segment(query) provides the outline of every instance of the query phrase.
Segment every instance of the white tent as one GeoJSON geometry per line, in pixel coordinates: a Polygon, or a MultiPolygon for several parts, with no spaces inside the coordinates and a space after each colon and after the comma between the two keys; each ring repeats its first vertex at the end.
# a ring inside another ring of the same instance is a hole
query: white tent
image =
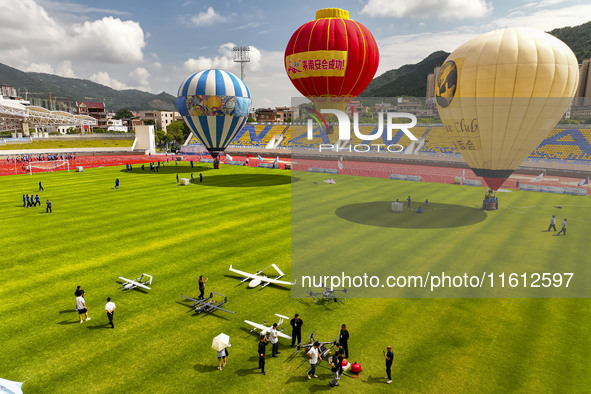
{"type": "Polygon", "coordinates": [[[17,394],[21,394],[23,393],[22,388],[23,382],[18,382],[0,378],[0,393],[17,394]]]}

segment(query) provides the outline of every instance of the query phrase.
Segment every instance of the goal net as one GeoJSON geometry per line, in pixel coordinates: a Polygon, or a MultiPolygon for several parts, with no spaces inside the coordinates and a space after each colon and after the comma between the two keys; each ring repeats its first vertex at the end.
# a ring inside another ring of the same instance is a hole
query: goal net
{"type": "Polygon", "coordinates": [[[35,172],[44,172],[65,170],[69,171],[69,160],[52,160],[48,161],[36,161],[28,163],[28,169],[31,176],[35,172]]]}

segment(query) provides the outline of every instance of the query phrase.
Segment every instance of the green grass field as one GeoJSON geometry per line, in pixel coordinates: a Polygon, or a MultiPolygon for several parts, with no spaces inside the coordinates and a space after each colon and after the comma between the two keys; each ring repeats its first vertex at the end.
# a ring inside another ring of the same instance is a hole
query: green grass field
{"type": "MultiPolygon", "coordinates": [[[[0,377],[24,382],[24,392],[260,392],[264,390],[287,392],[329,390],[330,370],[319,366],[319,379],[306,380],[307,364],[301,354],[291,360],[288,340],[280,340],[280,358],[272,359],[267,350],[267,376],[257,373],[256,337],[242,320],[274,322],[274,312],[290,316],[298,312],[304,321],[303,334],[316,330],[319,340],[334,340],[342,323],[348,324],[351,360],[360,362],[364,369],[357,380],[342,376],[340,389],[355,392],[588,392],[591,387],[591,302],[587,299],[351,299],[338,304],[291,298],[289,290],[272,286],[250,290],[227,270],[230,265],[251,272],[275,263],[289,275],[291,260],[291,182],[288,171],[225,166],[215,171],[205,167],[191,169],[183,162],[179,167],[167,166],[158,173],[127,173],[120,167],[89,169],[82,173],[64,172],[0,177],[0,199],[3,234],[0,270],[0,341],[1,345],[0,377]],[[210,277],[205,289],[228,295],[228,308],[237,314],[194,315],[179,294],[198,296],[197,281],[200,274],[210,277]],[[227,367],[219,372],[211,341],[220,331],[230,335],[232,344],[227,367]],[[154,276],[152,291],[122,291],[117,276],[134,278],[145,272],[154,276]],[[53,213],[45,214],[45,207],[22,208],[22,193],[36,193],[40,179],[46,189],[40,196],[53,202],[53,213]],[[83,287],[92,320],[79,325],[73,294],[77,284],[83,287]],[[389,343],[394,349],[393,384],[386,385],[382,351],[389,343]],[[117,305],[114,330],[108,328],[103,305],[109,295],[117,305]],[[191,172],[204,174],[204,184],[176,185],[175,174],[189,178],[191,172]],[[121,179],[121,189],[113,189],[115,178],[121,179]]],[[[485,259],[492,255],[508,264],[524,258],[509,245],[517,241],[546,267],[563,259],[578,261],[582,274],[587,274],[591,204],[587,198],[515,191],[502,197],[507,206],[474,223],[461,214],[455,223],[440,217],[436,225],[401,222],[358,223],[361,219],[344,206],[383,200],[391,187],[397,196],[428,195],[433,203],[470,207],[482,199],[482,188],[336,176],[337,185],[313,185],[320,175],[296,173],[300,187],[293,188],[300,198],[325,198],[334,215],[326,220],[340,224],[343,234],[335,249],[346,246],[348,233],[385,231],[384,239],[403,234],[407,243],[402,253],[409,258],[413,249],[424,266],[456,261],[454,250],[461,251],[463,259],[485,259]],[[564,205],[559,214],[571,218],[568,237],[555,237],[545,232],[553,205],[564,205]],[[489,250],[479,251],[470,244],[478,244],[477,233],[486,238],[489,250]],[[363,185],[353,193],[351,182],[363,185]]]]}
{"type": "Polygon", "coordinates": [[[36,140],[30,143],[22,144],[4,144],[0,145],[0,150],[16,150],[39,149],[65,149],[99,147],[132,147],[134,139],[89,139],[87,140],[73,139],[71,140],[36,140]]]}

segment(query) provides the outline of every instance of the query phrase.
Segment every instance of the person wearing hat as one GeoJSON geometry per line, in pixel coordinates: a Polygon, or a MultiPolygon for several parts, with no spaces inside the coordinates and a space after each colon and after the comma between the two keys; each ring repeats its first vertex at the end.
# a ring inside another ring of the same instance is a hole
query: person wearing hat
{"type": "Polygon", "coordinates": [[[265,353],[268,340],[264,334],[260,334],[260,340],[258,345],[259,363],[259,367],[261,370],[261,374],[266,375],[264,368],[265,366],[265,353]]]}
{"type": "Polygon", "coordinates": [[[387,346],[387,352],[384,352],[384,356],[386,360],[386,364],[387,380],[388,378],[387,383],[388,384],[392,383],[391,372],[391,368],[393,361],[393,354],[391,346],[387,346]]]}
{"type": "Polygon", "coordinates": [[[272,345],[272,357],[274,358],[278,358],[277,354],[279,354],[278,347],[278,334],[277,330],[278,324],[274,323],[270,331],[270,341],[272,345]]]}
{"type": "Polygon", "coordinates": [[[295,314],[295,318],[291,319],[290,324],[292,327],[292,347],[294,346],[296,342],[296,337],[297,339],[297,344],[301,343],[301,327],[303,324],[303,320],[299,318],[299,314],[295,314]]]}
{"type": "Polygon", "coordinates": [[[319,345],[320,345],[318,341],[316,341],[307,353],[311,367],[310,371],[307,374],[307,378],[310,379],[313,377],[318,378],[318,377],[315,373],[318,362],[322,361],[322,358],[320,357],[319,350],[318,351],[319,345]]]}

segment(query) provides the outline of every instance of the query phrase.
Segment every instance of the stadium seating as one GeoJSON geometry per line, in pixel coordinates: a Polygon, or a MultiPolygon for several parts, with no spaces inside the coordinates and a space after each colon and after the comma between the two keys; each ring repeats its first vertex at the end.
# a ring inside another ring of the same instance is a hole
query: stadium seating
{"type": "MultiPolygon", "coordinates": [[[[314,137],[311,141],[307,139],[307,127],[303,125],[288,126],[284,124],[272,125],[247,124],[237,135],[229,147],[247,147],[264,148],[276,136],[282,135],[283,138],[277,149],[312,149],[317,150],[320,144],[335,144],[338,140],[338,128],[329,134],[324,130],[314,126],[314,137]]],[[[562,127],[554,129],[546,139],[535,149],[527,160],[532,161],[562,161],[575,164],[591,164],[591,128],[566,128],[562,127]]],[[[418,139],[425,138],[425,144],[420,150],[420,154],[444,156],[460,156],[460,152],[453,144],[445,134],[443,126],[418,126],[410,130],[418,139]]],[[[359,139],[353,134],[349,144],[400,144],[407,147],[410,143],[410,139],[401,131],[397,131],[390,142],[381,138],[372,141],[359,139]]],[[[368,125],[360,125],[360,132],[366,135],[375,132],[376,126],[368,125]]],[[[193,138],[188,145],[199,144],[197,139],[193,138]]]]}

